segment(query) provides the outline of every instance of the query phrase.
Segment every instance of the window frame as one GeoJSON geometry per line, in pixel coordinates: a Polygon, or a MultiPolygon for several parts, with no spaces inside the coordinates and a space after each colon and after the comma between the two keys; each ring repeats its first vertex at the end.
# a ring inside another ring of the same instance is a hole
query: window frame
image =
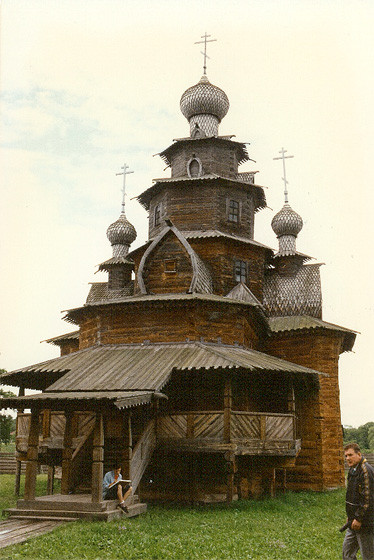
{"type": "Polygon", "coordinates": [[[242,283],[246,284],[248,279],[248,263],[238,258],[234,259],[234,280],[238,283],[242,282],[242,283]]]}

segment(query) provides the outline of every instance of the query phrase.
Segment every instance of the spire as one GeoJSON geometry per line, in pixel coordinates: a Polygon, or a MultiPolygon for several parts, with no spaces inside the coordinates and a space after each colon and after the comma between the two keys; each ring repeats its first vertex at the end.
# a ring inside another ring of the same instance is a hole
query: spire
{"type": "Polygon", "coordinates": [[[292,158],[295,156],[284,156],[288,151],[283,148],[280,150],[281,157],[272,158],[275,160],[283,160],[283,174],[285,203],[283,207],[272,219],[271,226],[278,239],[279,245],[279,250],[276,256],[288,256],[297,254],[296,247],[296,239],[303,226],[303,221],[300,215],[295,212],[288,203],[288,182],[286,178],[286,173],[285,160],[288,158],[292,158]]]}

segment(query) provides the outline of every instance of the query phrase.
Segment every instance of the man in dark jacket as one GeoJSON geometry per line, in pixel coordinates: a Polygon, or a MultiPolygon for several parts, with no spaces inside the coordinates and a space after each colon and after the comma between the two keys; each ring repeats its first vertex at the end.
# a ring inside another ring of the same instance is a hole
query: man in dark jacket
{"type": "Polygon", "coordinates": [[[356,560],[356,554],[359,549],[363,560],[374,560],[374,469],[361,454],[360,448],[356,443],[351,443],[344,446],[345,456],[349,468],[346,498],[346,509],[348,526],[343,545],[343,560],[356,560]]]}

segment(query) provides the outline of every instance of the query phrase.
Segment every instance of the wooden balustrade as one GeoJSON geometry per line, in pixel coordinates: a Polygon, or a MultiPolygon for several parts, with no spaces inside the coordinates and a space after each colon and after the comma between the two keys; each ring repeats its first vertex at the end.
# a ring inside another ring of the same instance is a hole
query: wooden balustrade
{"type": "Polygon", "coordinates": [[[200,449],[202,445],[213,446],[235,445],[243,448],[260,448],[270,452],[272,448],[278,452],[294,448],[295,444],[294,432],[295,418],[294,414],[278,414],[236,411],[231,411],[229,418],[229,428],[225,427],[225,420],[227,416],[224,411],[191,411],[174,413],[158,418],[157,438],[159,442],[174,445],[179,442],[182,446],[200,449]]]}

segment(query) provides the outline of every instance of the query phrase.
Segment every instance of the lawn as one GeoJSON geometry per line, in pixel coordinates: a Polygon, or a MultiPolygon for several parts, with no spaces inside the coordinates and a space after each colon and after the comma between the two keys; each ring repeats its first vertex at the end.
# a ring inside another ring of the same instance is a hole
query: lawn
{"type": "MultiPolygon", "coordinates": [[[[344,489],[325,493],[291,493],[258,501],[239,501],[228,507],[223,505],[205,507],[149,506],[147,514],[131,519],[123,518],[109,523],[79,521],[62,526],[52,532],[24,543],[0,550],[0,559],[75,560],[92,559],[153,560],[242,560],[246,559],[267,560],[297,560],[301,559],[322,560],[335,560],[341,556],[342,536],[337,529],[345,522],[344,509],[344,489]]],[[[14,477],[6,475],[0,475],[1,507],[8,507],[16,501],[12,496],[14,477]]],[[[46,477],[38,476],[38,491],[43,492],[46,477]]]]}

